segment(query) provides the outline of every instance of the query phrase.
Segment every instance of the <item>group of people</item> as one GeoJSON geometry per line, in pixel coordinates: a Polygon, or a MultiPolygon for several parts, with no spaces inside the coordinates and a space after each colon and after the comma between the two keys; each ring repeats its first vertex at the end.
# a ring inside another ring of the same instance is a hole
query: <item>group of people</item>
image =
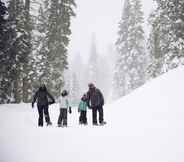
{"type": "MultiPolygon", "coordinates": [[[[89,88],[88,92],[83,95],[79,104],[78,108],[78,112],[80,112],[79,120],[79,124],[83,124],[86,125],[88,124],[87,119],[87,110],[88,108],[92,110],[92,121],[93,125],[98,125],[97,118],[97,111],[99,114],[99,124],[102,125],[106,124],[105,120],[104,122],[104,115],[103,111],[104,99],[103,95],[99,89],[95,87],[96,86],[92,83],[87,84],[89,88]]],[[[42,84],[33,97],[32,106],[33,109],[34,107],[35,102],[37,102],[38,113],[39,115],[38,122],[38,126],[42,127],[43,125],[43,118],[45,115],[45,120],[47,124],[47,126],[52,124],[49,114],[49,105],[50,105],[56,102],[53,96],[48,92],[46,87],[45,84],[42,84]]],[[[72,114],[72,112],[69,100],[68,92],[67,90],[63,90],[58,100],[60,113],[59,112],[58,123],[58,127],[67,127],[67,120],[68,112],[72,114]]]]}

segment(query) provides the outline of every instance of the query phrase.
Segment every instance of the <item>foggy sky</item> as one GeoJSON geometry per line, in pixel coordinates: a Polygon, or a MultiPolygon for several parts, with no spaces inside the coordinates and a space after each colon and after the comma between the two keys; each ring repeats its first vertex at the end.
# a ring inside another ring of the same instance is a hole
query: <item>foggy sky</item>
{"type": "MultiPolygon", "coordinates": [[[[71,27],[72,31],[71,40],[69,48],[69,53],[72,57],[79,53],[85,61],[88,58],[91,42],[93,32],[96,36],[97,46],[99,53],[104,54],[105,54],[109,44],[111,44],[115,42],[117,38],[118,27],[118,23],[120,20],[122,12],[123,4],[123,0],[76,0],[77,6],[76,10],[75,11],[77,15],[76,17],[72,19],[72,25],[71,27]]],[[[142,0],[143,4],[143,8],[145,15],[145,20],[148,20],[147,19],[149,14],[153,9],[153,0],[142,0]]],[[[145,21],[145,31],[148,32],[147,26],[147,22],[145,21]]]]}

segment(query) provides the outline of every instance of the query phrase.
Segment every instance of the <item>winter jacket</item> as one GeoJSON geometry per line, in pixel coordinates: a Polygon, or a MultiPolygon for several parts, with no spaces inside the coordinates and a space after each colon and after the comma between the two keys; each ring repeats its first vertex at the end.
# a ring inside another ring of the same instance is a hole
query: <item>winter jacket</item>
{"type": "Polygon", "coordinates": [[[68,96],[60,96],[59,99],[59,108],[66,109],[70,108],[69,107],[69,103],[68,96]]]}
{"type": "Polygon", "coordinates": [[[96,88],[92,89],[94,90],[89,90],[87,93],[88,107],[92,108],[100,106],[103,106],[104,104],[104,98],[100,90],[96,88]]]}
{"type": "Polygon", "coordinates": [[[50,104],[55,103],[55,101],[51,94],[48,92],[46,88],[39,88],[39,89],[35,94],[33,98],[33,100],[32,104],[34,105],[34,104],[37,100],[37,105],[40,106],[45,106],[50,104]],[[49,97],[51,100],[50,102],[48,99],[49,97]]]}
{"type": "Polygon", "coordinates": [[[84,101],[81,100],[79,104],[78,109],[81,111],[87,111],[87,103],[88,102],[84,101]]]}

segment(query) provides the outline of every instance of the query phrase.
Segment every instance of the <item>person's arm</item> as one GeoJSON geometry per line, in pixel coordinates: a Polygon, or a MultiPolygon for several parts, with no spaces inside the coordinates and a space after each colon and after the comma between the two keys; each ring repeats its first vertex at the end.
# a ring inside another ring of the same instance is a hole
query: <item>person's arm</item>
{"type": "Polygon", "coordinates": [[[81,100],[78,106],[78,112],[80,112],[81,102],[81,100]]]}
{"type": "Polygon", "coordinates": [[[62,97],[60,95],[58,99],[59,107],[60,109],[61,107],[62,101],[62,97]]]}
{"type": "Polygon", "coordinates": [[[90,92],[88,90],[87,95],[87,105],[89,109],[90,107],[90,92]]]}
{"type": "Polygon", "coordinates": [[[33,108],[34,106],[35,101],[36,103],[37,98],[38,90],[33,97],[32,106],[33,108]]]}
{"type": "Polygon", "coordinates": [[[68,109],[70,107],[68,97],[66,97],[66,105],[68,109]]]}
{"type": "Polygon", "coordinates": [[[68,109],[69,107],[69,112],[71,115],[72,112],[70,104],[68,97],[66,99],[66,104],[68,109]]]}
{"type": "Polygon", "coordinates": [[[104,104],[104,97],[101,91],[99,89],[99,93],[101,98],[102,107],[104,104]]]}
{"type": "Polygon", "coordinates": [[[55,100],[52,95],[48,92],[47,93],[48,97],[52,100],[50,104],[56,103],[55,102],[55,100]]]}

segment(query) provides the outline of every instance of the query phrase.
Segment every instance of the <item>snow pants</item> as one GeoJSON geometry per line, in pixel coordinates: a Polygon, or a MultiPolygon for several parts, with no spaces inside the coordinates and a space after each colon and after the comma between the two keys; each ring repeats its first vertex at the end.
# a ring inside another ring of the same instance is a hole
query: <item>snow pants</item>
{"type": "Polygon", "coordinates": [[[103,107],[101,106],[95,106],[97,107],[93,107],[92,110],[92,116],[93,124],[97,124],[97,110],[99,113],[99,123],[102,123],[104,119],[103,118],[103,107]]]}
{"type": "Polygon", "coordinates": [[[48,123],[50,123],[50,118],[48,109],[48,105],[39,105],[37,106],[38,108],[39,117],[38,120],[38,126],[43,126],[43,113],[45,117],[45,121],[48,123]]]}
{"type": "Polygon", "coordinates": [[[79,122],[81,124],[87,124],[87,119],[86,114],[87,116],[87,111],[82,111],[81,109],[80,113],[79,122]]]}
{"type": "Polygon", "coordinates": [[[60,108],[60,112],[58,120],[58,125],[68,126],[67,125],[67,109],[65,108],[60,108]]]}

